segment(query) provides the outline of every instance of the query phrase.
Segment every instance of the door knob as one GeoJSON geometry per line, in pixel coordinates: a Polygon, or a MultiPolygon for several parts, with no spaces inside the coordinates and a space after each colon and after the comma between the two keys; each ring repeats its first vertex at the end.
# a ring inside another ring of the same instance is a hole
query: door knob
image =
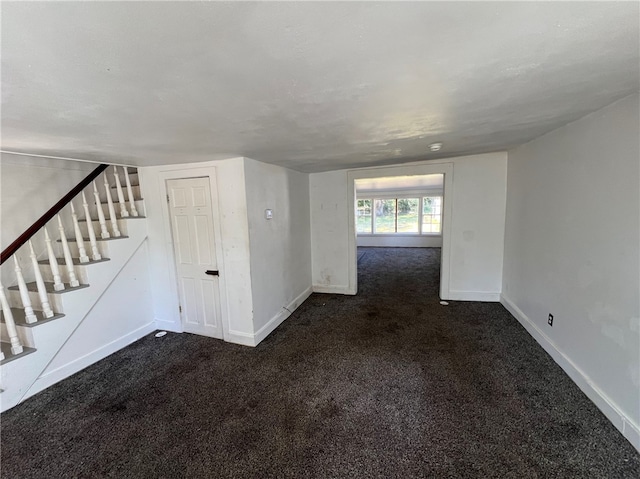
{"type": "Polygon", "coordinates": [[[207,270],[206,269],[205,274],[215,276],[219,276],[219,271],[217,270],[207,270]]]}

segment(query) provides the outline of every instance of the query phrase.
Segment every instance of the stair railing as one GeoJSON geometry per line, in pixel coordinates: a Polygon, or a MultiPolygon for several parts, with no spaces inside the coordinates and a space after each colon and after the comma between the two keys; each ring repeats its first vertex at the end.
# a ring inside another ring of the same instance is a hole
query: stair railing
{"type": "MultiPolygon", "coordinates": [[[[32,266],[41,318],[48,319],[55,315],[48,296],[47,286],[41,273],[38,258],[32,241],[38,232],[43,231],[47,259],[44,263],[49,265],[53,282],[49,287],[56,292],[62,291],[68,288],[78,288],[80,284],[69,241],[76,241],[79,264],[102,260],[98,246],[93,221],[99,222],[99,238],[121,237],[113,201],[112,194],[116,193],[120,210],[119,217],[139,216],[127,167],[122,167],[130,209],[128,209],[117,166],[113,167],[112,173],[114,181],[113,187],[108,180],[107,164],[101,164],[71,190],[19,236],[16,240],[1,252],[0,266],[13,257],[15,278],[19,295],[25,323],[29,324],[37,322],[39,318],[34,309],[29,291],[17,253],[23,245],[28,244],[28,254],[32,266]],[[69,205],[73,231],[73,240],[68,239],[61,213],[69,205]],[[56,258],[50,231],[58,231],[62,259],[56,258]],[[102,173],[107,207],[103,209],[101,194],[96,181],[102,173]],[[84,213],[85,228],[83,229],[74,204],[75,199],[84,213]],[[96,208],[97,219],[92,218],[90,207],[96,208]],[[92,191],[87,195],[84,190],[92,184],[92,191]],[[55,218],[55,224],[47,229],[47,224],[55,218]],[[86,199],[93,197],[92,206],[86,199]],[[62,281],[65,275],[67,282],[62,281]]],[[[23,353],[23,346],[17,332],[15,319],[10,300],[7,296],[4,285],[0,284],[0,300],[3,318],[9,339],[11,355],[23,353]]],[[[5,359],[5,355],[0,351],[0,360],[5,359]]]]}

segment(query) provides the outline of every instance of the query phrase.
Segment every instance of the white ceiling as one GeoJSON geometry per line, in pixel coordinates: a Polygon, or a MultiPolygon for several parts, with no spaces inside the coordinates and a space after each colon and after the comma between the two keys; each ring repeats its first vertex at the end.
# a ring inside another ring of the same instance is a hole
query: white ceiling
{"type": "Polygon", "coordinates": [[[304,171],[320,171],[357,166],[386,164],[506,149],[529,140],[639,89],[639,2],[422,2],[418,3],[204,2],[2,2],[2,149],[51,155],[118,162],[143,166],[244,156],[304,171]],[[444,141],[442,152],[427,153],[428,143],[444,141]]]}
{"type": "Polygon", "coordinates": [[[444,175],[440,174],[434,174],[430,175],[401,176],[389,177],[356,179],[355,182],[356,191],[391,190],[403,190],[434,189],[443,187],[444,175]]]}

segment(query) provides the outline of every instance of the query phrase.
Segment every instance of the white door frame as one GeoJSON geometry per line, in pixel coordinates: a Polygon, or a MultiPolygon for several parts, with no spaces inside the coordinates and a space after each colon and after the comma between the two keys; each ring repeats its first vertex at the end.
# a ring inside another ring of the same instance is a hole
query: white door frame
{"type": "Polygon", "coordinates": [[[452,162],[423,165],[411,165],[352,170],[347,172],[348,229],[348,255],[349,279],[348,294],[357,294],[357,236],[355,224],[355,204],[356,198],[355,183],[356,179],[399,176],[412,176],[436,174],[444,174],[442,237],[440,282],[440,299],[450,299],[450,249],[451,241],[450,236],[453,208],[453,174],[454,166],[452,162]]]}
{"type": "MultiPolygon", "coordinates": [[[[209,177],[215,244],[215,250],[218,267],[220,274],[218,283],[219,287],[220,309],[223,337],[224,341],[229,341],[229,333],[230,327],[229,322],[227,289],[226,285],[224,259],[219,206],[216,167],[206,167],[186,168],[182,166],[174,170],[158,172],[158,181],[161,192],[164,233],[171,257],[171,265],[169,272],[176,297],[176,303],[180,304],[176,259],[171,226],[171,215],[168,202],[166,200],[168,193],[167,180],[209,177]]],[[[183,330],[182,316],[179,315],[181,333],[183,330]]]]}

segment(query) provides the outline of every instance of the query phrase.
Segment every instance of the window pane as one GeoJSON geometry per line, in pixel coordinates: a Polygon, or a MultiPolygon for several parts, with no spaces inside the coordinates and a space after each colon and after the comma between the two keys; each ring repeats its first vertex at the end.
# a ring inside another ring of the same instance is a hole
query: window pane
{"type": "Polygon", "coordinates": [[[424,197],[423,202],[422,233],[437,234],[441,232],[442,202],[442,197],[424,197]]]}
{"type": "Polygon", "coordinates": [[[357,200],[356,217],[356,225],[358,233],[372,233],[372,224],[371,217],[372,219],[371,200],[369,199],[365,200],[357,200]]]}
{"type": "Polygon", "coordinates": [[[419,218],[418,220],[419,198],[413,199],[398,199],[397,202],[398,215],[397,226],[397,231],[401,233],[419,233],[419,218]]]}
{"type": "Polygon", "coordinates": [[[375,233],[395,233],[396,207],[396,200],[394,199],[385,200],[381,199],[375,199],[374,204],[376,216],[375,217],[375,233]]]}

